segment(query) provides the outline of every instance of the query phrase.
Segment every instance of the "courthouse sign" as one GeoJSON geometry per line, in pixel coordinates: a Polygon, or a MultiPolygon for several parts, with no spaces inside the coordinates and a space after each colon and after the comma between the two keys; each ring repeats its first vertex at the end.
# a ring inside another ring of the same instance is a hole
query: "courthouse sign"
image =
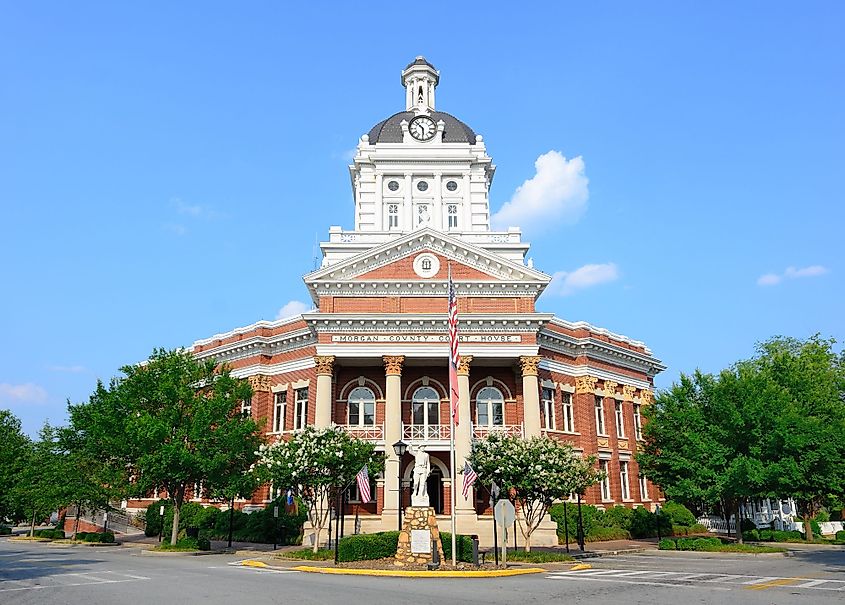
{"type": "MultiPolygon", "coordinates": [[[[332,334],[332,342],[344,343],[448,343],[448,334],[332,334]]],[[[459,336],[460,342],[479,343],[521,343],[521,335],[493,334],[463,334],[459,336]]]]}

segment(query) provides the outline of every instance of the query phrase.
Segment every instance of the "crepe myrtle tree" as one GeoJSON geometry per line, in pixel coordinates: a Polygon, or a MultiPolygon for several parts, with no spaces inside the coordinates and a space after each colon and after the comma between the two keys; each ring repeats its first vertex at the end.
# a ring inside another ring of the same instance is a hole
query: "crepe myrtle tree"
{"type": "Polygon", "coordinates": [[[482,483],[489,484],[494,481],[513,496],[522,513],[519,525],[524,537],[525,551],[529,552],[531,548],[531,537],[545,517],[549,508],[555,501],[568,498],[570,494],[582,492],[600,480],[603,475],[595,467],[595,457],[579,457],[571,444],[543,437],[536,437],[529,439],[494,434],[473,443],[469,461],[482,483]]]}
{"type": "Polygon", "coordinates": [[[368,466],[368,473],[372,476],[383,471],[383,454],[375,452],[375,444],[353,437],[338,427],[317,428],[313,426],[309,426],[293,433],[289,440],[261,446],[258,451],[261,465],[267,478],[276,488],[288,489],[301,498],[308,510],[308,519],[315,532],[313,551],[317,552],[319,545],[319,537],[329,521],[331,502],[338,492],[351,483],[364,465],[368,466]]]}

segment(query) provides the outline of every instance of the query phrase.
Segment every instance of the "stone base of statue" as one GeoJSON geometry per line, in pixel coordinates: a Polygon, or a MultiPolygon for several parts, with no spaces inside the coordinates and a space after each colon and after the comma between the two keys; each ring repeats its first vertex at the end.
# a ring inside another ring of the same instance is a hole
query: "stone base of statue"
{"type": "Polygon", "coordinates": [[[430,507],[408,507],[405,511],[403,528],[399,535],[397,550],[394,564],[399,567],[404,567],[408,565],[424,565],[432,562],[432,541],[436,541],[436,548],[441,562],[444,561],[443,549],[434,509],[430,507]]]}

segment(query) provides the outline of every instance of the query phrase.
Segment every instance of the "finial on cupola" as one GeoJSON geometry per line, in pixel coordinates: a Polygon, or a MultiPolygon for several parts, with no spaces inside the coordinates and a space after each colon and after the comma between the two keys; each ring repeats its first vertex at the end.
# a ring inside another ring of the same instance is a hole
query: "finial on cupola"
{"type": "Polygon", "coordinates": [[[435,110],[435,89],[439,81],[439,73],[432,64],[427,61],[423,56],[419,56],[402,71],[402,83],[406,90],[406,111],[428,112],[435,110]]]}

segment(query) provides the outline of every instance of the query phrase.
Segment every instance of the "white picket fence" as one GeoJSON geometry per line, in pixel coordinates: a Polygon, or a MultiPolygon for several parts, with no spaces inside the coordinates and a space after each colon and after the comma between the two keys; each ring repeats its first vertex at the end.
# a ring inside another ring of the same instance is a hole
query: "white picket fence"
{"type": "MultiPolygon", "coordinates": [[[[728,523],[722,518],[717,516],[707,515],[698,518],[697,522],[704,526],[710,531],[716,533],[728,534],[728,523]]],[[[819,523],[822,535],[828,536],[837,534],[836,532],[845,530],[845,523],[838,521],[836,522],[823,522],[819,523]]],[[[803,532],[804,529],[802,521],[780,521],[777,517],[774,521],[776,529],[781,529],[785,531],[789,531],[794,530],[803,532]]],[[[736,524],[732,517],[730,523],[730,533],[735,533],[736,529],[736,524]]],[[[756,519],[759,528],[768,528],[768,523],[761,523],[756,519]]]]}
{"type": "Polygon", "coordinates": [[[730,532],[735,534],[736,528],[736,524],[732,519],[729,524],[723,518],[716,516],[702,516],[697,519],[697,522],[706,527],[708,531],[716,533],[728,533],[728,529],[730,526],[730,532]]]}

